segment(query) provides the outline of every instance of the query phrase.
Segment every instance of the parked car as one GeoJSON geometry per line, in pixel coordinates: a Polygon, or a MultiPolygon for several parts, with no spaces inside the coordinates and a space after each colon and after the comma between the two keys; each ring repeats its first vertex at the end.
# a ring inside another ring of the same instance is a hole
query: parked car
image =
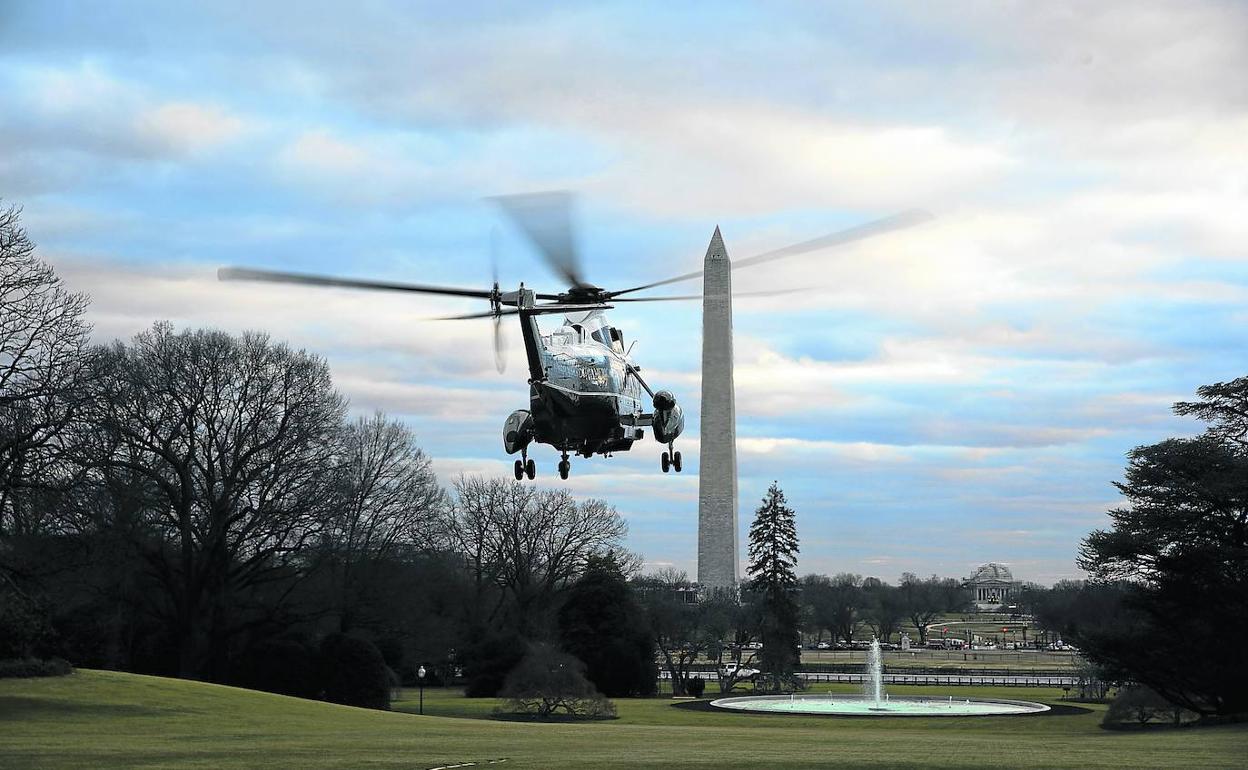
{"type": "Polygon", "coordinates": [[[820,650],[828,650],[832,648],[832,646],[829,642],[825,641],[820,641],[815,645],[815,649],[820,650]]]}
{"type": "Polygon", "coordinates": [[[720,678],[726,678],[734,676],[739,679],[752,679],[762,674],[760,670],[741,663],[729,662],[721,665],[719,671],[720,678]]]}

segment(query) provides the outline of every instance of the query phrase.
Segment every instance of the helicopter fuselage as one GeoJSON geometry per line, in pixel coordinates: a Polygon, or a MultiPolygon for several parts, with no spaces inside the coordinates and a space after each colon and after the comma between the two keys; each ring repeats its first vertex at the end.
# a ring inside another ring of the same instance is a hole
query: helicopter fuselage
{"type": "Polygon", "coordinates": [[[562,325],[543,335],[536,319],[539,313],[523,295],[518,304],[529,372],[530,408],[513,412],[503,429],[504,449],[510,454],[520,452],[527,457],[527,446],[532,442],[549,445],[565,455],[570,453],[588,457],[630,450],[634,442],[643,438],[648,427],[657,441],[670,445],[683,430],[683,411],[668,391],[651,392],[625,348],[622,332],[608,323],[602,306],[567,311],[562,325]]]}

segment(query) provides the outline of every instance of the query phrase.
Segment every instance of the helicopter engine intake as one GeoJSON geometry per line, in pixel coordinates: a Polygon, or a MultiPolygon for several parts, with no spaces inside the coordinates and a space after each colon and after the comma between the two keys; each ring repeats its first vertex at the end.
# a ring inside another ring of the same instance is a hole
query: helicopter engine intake
{"type": "Polygon", "coordinates": [[[684,427],[684,420],[683,411],[671,393],[665,390],[661,390],[655,394],[653,399],[654,411],[652,422],[655,439],[660,443],[669,444],[680,435],[684,427]]]}
{"type": "Polygon", "coordinates": [[[503,430],[503,441],[506,454],[513,454],[523,450],[535,439],[534,423],[531,413],[527,410],[516,410],[506,420],[503,430]]]}

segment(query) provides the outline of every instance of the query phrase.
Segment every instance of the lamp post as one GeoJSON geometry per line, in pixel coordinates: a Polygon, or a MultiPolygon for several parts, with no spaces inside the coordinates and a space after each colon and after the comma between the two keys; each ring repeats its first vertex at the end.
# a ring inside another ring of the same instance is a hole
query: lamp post
{"type": "Polygon", "coordinates": [[[421,665],[417,671],[420,691],[419,702],[419,714],[423,716],[423,689],[426,672],[425,666],[421,665]]]}

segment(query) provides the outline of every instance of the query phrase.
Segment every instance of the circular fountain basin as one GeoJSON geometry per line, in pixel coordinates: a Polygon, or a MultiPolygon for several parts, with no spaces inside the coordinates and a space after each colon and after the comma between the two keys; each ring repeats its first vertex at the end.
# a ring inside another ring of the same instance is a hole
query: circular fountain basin
{"type": "Polygon", "coordinates": [[[722,709],[749,712],[792,714],[811,714],[886,717],[892,716],[935,717],[1013,715],[1035,714],[1051,710],[1049,706],[1029,701],[996,699],[945,697],[891,697],[881,702],[863,695],[837,694],[805,694],[798,695],[746,696],[722,698],[712,701],[710,706],[722,709]]]}

